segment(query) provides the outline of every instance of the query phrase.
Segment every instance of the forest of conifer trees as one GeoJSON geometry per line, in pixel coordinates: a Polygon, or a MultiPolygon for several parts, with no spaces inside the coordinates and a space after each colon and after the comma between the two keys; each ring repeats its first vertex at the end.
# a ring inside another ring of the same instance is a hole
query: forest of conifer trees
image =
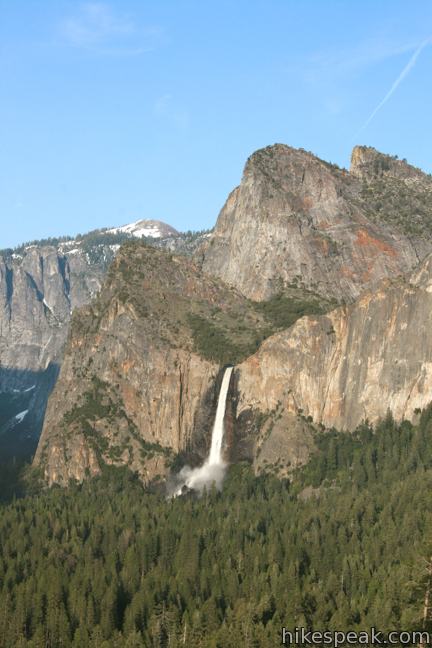
{"type": "Polygon", "coordinates": [[[109,468],[101,477],[67,488],[38,489],[26,468],[24,483],[19,479],[20,466],[2,470],[1,492],[7,500],[0,504],[0,648],[116,647],[189,648],[273,647],[280,644],[281,627],[303,626],[316,629],[418,629],[431,624],[423,619],[424,598],[430,576],[425,566],[431,553],[432,505],[432,408],[422,412],[417,423],[396,423],[389,416],[374,429],[365,424],[350,436],[332,431],[320,437],[319,450],[308,465],[287,481],[271,475],[256,477],[247,463],[231,467],[221,493],[213,489],[199,498],[192,495],[169,500],[164,495],[145,491],[137,478],[126,470],[109,468]]]}

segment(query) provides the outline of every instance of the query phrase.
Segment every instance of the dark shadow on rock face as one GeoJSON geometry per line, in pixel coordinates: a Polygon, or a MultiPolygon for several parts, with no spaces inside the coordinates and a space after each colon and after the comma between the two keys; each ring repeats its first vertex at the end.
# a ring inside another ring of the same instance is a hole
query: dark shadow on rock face
{"type": "MultiPolygon", "coordinates": [[[[213,430],[223,377],[228,364],[220,368],[215,380],[205,394],[195,416],[192,436],[187,447],[177,455],[172,467],[172,474],[178,473],[185,465],[192,469],[201,466],[208,456],[210,450],[213,430]]],[[[235,411],[237,404],[237,397],[234,398],[234,379],[232,376],[227,396],[224,423],[224,437],[222,447],[223,459],[229,463],[231,459],[231,447],[233,443],[233,429],[235,418],[235,411]]]]}
{"type": "MultiPolygon", "coordinates": [[[[219,371],[217,376],[213,384],[206,393],[199,409],[196,414],[194,422],[194,429],[190,445],[187,452],[198,455],[202,461],[206,458],[210,450],[212,431],[214,423],[220,390],[224,373],[226,367],[222,367],[219,371]]],[[[192,466],[195,464],[189,464],[192,466]]]]}
{"type": "Polygon", "coordinates": [[[233,379],[230,388],[229,398],[227,403],[226,422],[226,432],[227,460],[231,463],[237,463],[243,461],[247,461],[252,462],[254,457],[254,447],[259,430],[256,424],[256,418],[251,410],[244,411],[239,416],[237,410],[239,399],[239,391],[238,386],[239,376],[238,371],[234,371],[233,379]]]}
{"type": "Polygon", "coordinates": [[[43,371],[20,370],[12,368],[0,367],[0,462],[14,457],[28,460],[32,458],[35,452],[42,428],[48,399],[57,379],[59,371],[59,365],[52,363],[43,371]]]}

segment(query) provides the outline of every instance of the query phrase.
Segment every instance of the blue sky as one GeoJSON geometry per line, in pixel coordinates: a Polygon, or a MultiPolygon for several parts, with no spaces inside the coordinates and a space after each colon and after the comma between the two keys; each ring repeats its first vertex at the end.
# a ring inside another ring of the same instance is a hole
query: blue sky
{"type": "Polygon", "coordinates": [[[278,141],[307,149],[330,161],[348,167],[352,146],[357,143],[372,145],[382,151],[398,155],[431,173],[432,129],[432,5],[431,1],[365,0],[354,2],[323,0],[208,0],[113,0],[109,2],[83,2],[60,0],[0,0],[0,188],[1,248],[35,238],[82,232],[98,227],[123,224],[143,217],[163,220],[182,230],[212,227],[229,191],[239,182],[246,158],[256,149],[278,141]]]}

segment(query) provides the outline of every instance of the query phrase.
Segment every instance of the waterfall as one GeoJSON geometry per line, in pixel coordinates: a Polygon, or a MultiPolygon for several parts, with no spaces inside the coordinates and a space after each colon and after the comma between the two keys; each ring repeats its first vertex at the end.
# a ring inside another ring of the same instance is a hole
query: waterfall
{"type": "Polygon", "coordinates": [[[222,457],[222,447],[224,432],[224,420],[226,408],[226,403],[233,367],[231,366],[225,369],[219,394],[215,419],[212,432],[211,445],[209,454],[205,462],[201,467],[193,469],[188,466],[184,466],[178,475],[179,479],[173,491],[173,496],[181,495],[185,486],[189,489],[194,489],[200,491],[214,483],[219,487],[221,486],[226,469],[226,465],[222,457]]]}
{"type": "Polygon", "coordinates": [[[224,419],[226,408],[226,401],[233,367],[229,367],[225,369],[218,400],[216,415],[213,428],[212,435],[210,452],[207,461],[209,465],[219,464],[222,463],[222,458],[221,454],[224,431],[224,419]]]}

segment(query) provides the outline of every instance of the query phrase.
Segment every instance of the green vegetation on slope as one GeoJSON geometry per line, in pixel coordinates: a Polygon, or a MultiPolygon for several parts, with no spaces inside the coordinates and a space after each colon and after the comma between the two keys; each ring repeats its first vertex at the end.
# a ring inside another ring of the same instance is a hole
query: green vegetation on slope
{"type": "Polygon", "coordinates": [[[296,320],[305,315],[321,314],[337,306],[336,302],[327,301],[306,290],[295,288],[295,295],[283,293],[277,295],[266,301],[260,302],[246,301],[247,307],[230,317],[219,309],[212,309],[211,317],[206,317],[199,314],[189,314],[188,320],[193,336],[195,350],[202,356],[223,364],[228,363],[237,364],[249,356],[256,352],[263,340],[278,331],[288,328],[294,324],[296,320]],[[253,317],[254,312],[258,317],[253,317]]]}
{"type": "Polygon", "coordinates": [[[224,364],[236,364],[255,352],[262,341],[274,331],[268,327],[264,327],[260,321],[256,329],[252,325],[249,329],[243,322],[232,322],[232,328],[219,326],[209,319],[197,314],[189,314],[188,321],[192,332],[195,351],[205,358],[224,364]]]}
{"type": "Polygon", "coordinates": [[[101,313],[115,293],[122,304],[130,306],[139,318],[141,327],[155,343],[167,344],[172,348],[181,348],[192,350],[206,358],[223,364],[227,362],[238,362],[256,349],[261,340],[272,332],[265,317],[256,311],[254,304],[220,281],[202,274],[199,268],[189,260],[147,246],[140,242],[125,244],[108,276],[109,287],[106,304],[101,304],[101,313]]]}
{"type": "Polygon", "coordinates": [[[6,248],[0,249],[0,256],[9,256],[13,254],[22,254],[27,247],[34,246],[49,246],[58,247],[61,243],[65,243],[73,240],[73,237],[69,236],[63,236],[61,237],[50,237],[36,240],[32,240],[19,245],[13,248],[6,248]]]}
{"type": "Polygon", "coordinates": [[[320,450],[308,466],[297,473],[292,484],[268,476],[255,478],[247,465],[232,466],[221,494],[212,491],[200,499],[185,497],[170,501],[145,491],[130,472],[109,468],[102,477],[66,490],[54,489],[1,506],[0,522],[0,647],[9,648],[23,646],[142,647],[232,648],[245,645],[266,648],[280,644],[280,627],[306,626],[318,629],[367,629],[373,625],[383,630],[420,628],[426,584],[425,559],[430,557],[432,522],[432,409],[426,410],[416,426],[406,422],[398,425],[389,417],[374,429],[364,425],[352,437],[333,432],[322,437],[320,450]]]}
{"type": "MultiPolygon", "coordinates": [[[[106,296],[111,299],[114,291],[122,303],[131,305],[142,321],[143,330],[147,325],[152,337],[157,338],[173,347],[187,348],[210,360],[223,364],[228,363],[237,364],[256,351],[263,340],[277,331],[290,326],[300,317],[306,314],[319,314],[333,308],[338,304],[324,299],[301,287],[292,286],[266,302],[254,302],[246,298],[222,281],[206,275],[192,262],[147,246],[141,242],[128,242],[124,246],[108,274],[109,289],[106,296]]],[[[98,310],[100,315],[106,307],[102,296],[98,310]]],[[[83,327],[85,323],[82,317],[76,324],[83,327]]]]}
{"type": "Polygon", "coordinates": [[[385,222],[406,234],[414,236],[430,236],[432,225],[432,182],[420,187],[416,184],[407,184],[403,179],[387,177],[385,179],[377,177],[368,182],[365,182],[361,194],[366,203],[369,218],[376,222],[385,222]]]}
{"type": "Polygon", "coordinates": [[[159,444],[146,441],[141,437],[134,422],[127,414],[124,408],[124,404],[115,391],[111,389],[109,384],[93,375],[89,384],[89,389],[84,393],[80,404],[76,404],[63,416],[63,423],[69,434],[73,434],[75,429],[84,434],[100,459],[104,460],[108,457],[113,462],[119,461],[121,464],[121,455],[126,449],[133,456],[133,449],[131,441],[132,437],[138,445],[141,459],[152,458],[156,453],[170,458],[172,454],[171,449],[164,447],[159,444]],[[112,444],[112,437],[117,437],[119,426],[123,423],[128,432],[120,445],[117,439],[112,444]],[[102,421],[104,425],[100,425],[102,421]]]}
{"type": "Polygon", "coordinates": [[[310,291],[299,289],[295,289],[295,295],[281,292],[270,299],[266,301],[256,303],[257,312],[262,312],[275,330],[284,329],[288,328],[294,324],[296,320],[306,315],[316,315],[324,313],[337,306],[337,302],[327,300],[315,295],[310,291]]]}

